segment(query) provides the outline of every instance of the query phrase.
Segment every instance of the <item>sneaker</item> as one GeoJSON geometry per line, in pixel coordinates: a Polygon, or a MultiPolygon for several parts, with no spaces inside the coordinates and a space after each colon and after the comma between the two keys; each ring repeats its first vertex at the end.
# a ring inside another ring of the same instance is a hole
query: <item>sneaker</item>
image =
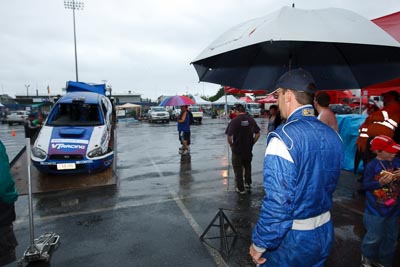
{"type": "Polygon", "coordinates": [[[236,186],[236,192],[243,195],[244,194],[246,193],[245,190],[242,190],[242,191],[238,188],[236,186]]]}
{"type": "Polygon", "coordinates": [[[245,183],[244,187],[247,189],[251,189],[251,184],[245,183]]]}
{"type": "Polygon", "coordinates": [[[384,265],[382,265],[379,263],[373,262],[369,259],[367,258],[363,255],[361,255],[361,267],[384,267],[384,265]]]}

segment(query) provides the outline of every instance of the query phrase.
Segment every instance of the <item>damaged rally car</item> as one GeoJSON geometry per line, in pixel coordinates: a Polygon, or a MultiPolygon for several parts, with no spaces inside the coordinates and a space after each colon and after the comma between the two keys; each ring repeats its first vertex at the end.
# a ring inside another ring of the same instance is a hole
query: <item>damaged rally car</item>
{"type": "Polygon", "coordinates": [[[103,170],[111,166],[114,157],[113,142],[113,106],[110,100],[105,95],[105,87],[100,86],[96,86],[75,82],[68,82],[67,87],[67,94],[59,99],[54,106],[41,129],[32,149],[31,158],[33,164],[40,172],[57,174],[62,173],[90,173],[103,170]]]}

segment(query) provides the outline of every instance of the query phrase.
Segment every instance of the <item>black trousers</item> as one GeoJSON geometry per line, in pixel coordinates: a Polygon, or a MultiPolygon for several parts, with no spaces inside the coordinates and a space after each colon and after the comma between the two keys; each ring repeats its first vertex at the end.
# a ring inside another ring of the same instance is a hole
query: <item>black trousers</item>
{"type": "Polygon", "coordinates": [[[232,164],[235,175],[236,183],[237,188],[241,191],[245,190],[244,189],[244,183],[248,184],[252,184],[251,171],[251,166],[252,156],[248,157],[243,157],[240,155],[236,154],[232,152],[232,164]]]}
{"type": "Polygon", "coordinates": [[[11,225],[5,226],[0,226],[0,266],[2,266],[10,263],[16,260],[16,253],[15,249],[18,244],[18,243],[14,234],[13,227],[12,223],[11,225]]]}

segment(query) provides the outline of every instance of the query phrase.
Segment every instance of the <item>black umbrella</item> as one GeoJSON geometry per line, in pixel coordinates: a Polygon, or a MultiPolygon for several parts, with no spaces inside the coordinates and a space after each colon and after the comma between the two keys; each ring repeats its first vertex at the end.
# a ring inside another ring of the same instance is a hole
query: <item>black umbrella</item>
{"type": "Polygon", "coordinates": [[[246,22],[229,30],[210,45],[192,62],[201,81],[248,89],[274,89],[276,80],[286,71],[300,67],[305,69],[313,75],[319,90],[334,89],[346,89],[361,88],[400,76],[400,44],[374,23],[355,13],[344,9],[332,8],[316,10],[303,10],[295,8],[285,7],[266,16],[246,22]]]}

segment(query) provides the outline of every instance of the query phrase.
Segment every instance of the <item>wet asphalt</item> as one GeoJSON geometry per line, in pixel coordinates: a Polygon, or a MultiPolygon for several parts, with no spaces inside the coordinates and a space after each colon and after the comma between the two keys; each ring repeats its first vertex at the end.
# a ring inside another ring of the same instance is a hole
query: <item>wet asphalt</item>
{"type": "MultiPolygon", "coordinates": [[[[29,266],[235,266],[254,266],[248,255],[252,229],[256,223],[264,194],[262,182],[262,169],[267,123],[264,118],[256,118],[263,134],[253,150],[253,188],[244,195],[235,193],[233,172],[228,163],[230,157],[224,133],[227,122],[223,119],[204,118],[203,125],[192,125],[192,142],[190,155],[178,155],[179,144],[175,121],[168,124],[156,124],[128,121],[118,123],[117,132],[116,164],[117,182],[113,185],[38,193],[33,195],[34,217],[34,237],[47,232],[54,232],[60,235],[61,244],[54,253],[49,264],[29,264],[29,266]],[[205,234],[206,229],[214,219],[214,223],[205,234]],[[227,235],[226,240],[220,238],[222,233],[227,235]],[[204,233],[204,241],[199,239],[204,233]],[[223,226],[219,226],[221,217],[223,226]]],[[[362,220],[364,198],[357,191],[356,175],[343,171],[336,191],[332,215],[335,227],[335,243],[325,266],[360,266],[360,244],[364,231],[362,220]]],[[[30,243],[28,196],[22,195],[16,203],[17,218],[14,227],[18,241],[17,254],[20,258],[30,243]]],[[[7,148],[11,160],[24,143],[23,126],[0,125],[0,135],[7,148]],[[11,128],[16,132],[16,136],[11,137],[11,128]]],[[[17,266],[16,262],[6,266],[17,266]]],[[[53,180],[57,184],[57,175],[53,180]]]]}

